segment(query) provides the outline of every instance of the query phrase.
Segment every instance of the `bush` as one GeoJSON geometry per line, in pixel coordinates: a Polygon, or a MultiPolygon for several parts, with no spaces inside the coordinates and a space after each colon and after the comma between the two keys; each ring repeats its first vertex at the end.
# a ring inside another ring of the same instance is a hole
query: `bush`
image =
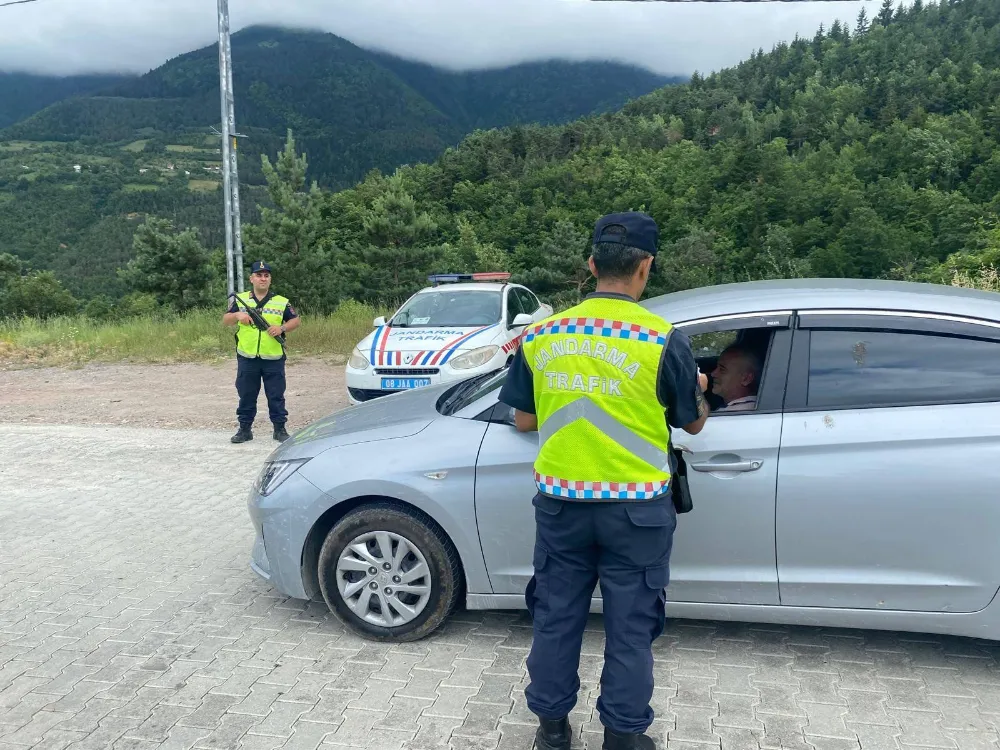
{"type": "Polygon", "coordinates": [[[106,321],[112,319],[115,314],[115,309],[111,300],[104,295],[100,295],[89,300],[83,308],[83,315],[90,320],[99,321],[106,321]]]}
{"type": "Polygon", "coordinates": [[[50,271],[36,272],[26,276],[9,277],[0,293],[0,317],[20,317],[24,316],[42,319],[73,314],[78,310],[78,302],[60,283],[50,271]]]}
{"type": "Polygon", "coordinates": [[[135,292],[124,297],[117,307],[117,317],[123,319],[137,317],[151,317],[164,314],[154,295],[147,293],[135,292]]]}

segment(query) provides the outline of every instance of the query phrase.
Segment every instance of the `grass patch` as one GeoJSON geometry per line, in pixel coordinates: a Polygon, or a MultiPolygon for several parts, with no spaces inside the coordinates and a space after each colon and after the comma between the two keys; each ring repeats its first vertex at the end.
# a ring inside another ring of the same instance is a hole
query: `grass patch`
{"type": "Polygon", "coordinates": [[[995,292],[1000,292],[1000,269],[992,266],[983,266],[974,272],[954,271],[951,283],[952,286],[995,292]]]}
{"type": "Polygon", "coordinates": [[[124,151],[139,152],[143,150],[150,139],[144,139],[135,141],[127,145],[122,147],[124,151]]]}
{"type": "Polygon", "coordinates": [[[148,192],[155,191],[159,189],[157,185],[150,184],[128,183],[123,186],[122,190],[126,192],[148,192]]]}
{"type": "Polygon", "coordinates": [[[211,180],[189,179],[188,184],[189,191],[214,191],[218,189],[221,183],[211,180]]]}
{"type": "MultiPolygon", "coordinates": [[[[27,318],[0,322],[0,361],[29,366],[70,366],[96,362],[168,363],[177,362],[216,362],[235,357],[234,329],[221,325],[221,313],[216,310],[199,310],[181,316],[141,317],[119,322],[99,323],[80,316],[59,318],[42,321],[27,318]]],[[[391,314],[392,310],[347,301],[330,316],[303,316],[302,326],[288,336],[288,354],[291,359],[311,356],[335,357],[344,362],[359,341],[371,332],[374,316],[391,314]]]]}
{"type": "Polygon", "coordinates": [[[166,146],[166,150],[172,152],[186,153],[190,153],[196,151],[196,147],[189,145],[171,144],[166,146]]]}

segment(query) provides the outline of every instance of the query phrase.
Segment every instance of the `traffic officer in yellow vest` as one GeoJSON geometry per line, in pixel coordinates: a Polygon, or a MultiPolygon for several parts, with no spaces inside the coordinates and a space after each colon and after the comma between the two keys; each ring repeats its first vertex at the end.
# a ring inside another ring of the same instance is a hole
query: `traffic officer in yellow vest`
{"type": "Polygon", "coordinates": [[[600,581],[606,634],[605,663],[597,708],[605,729],[605,750],[653,749],[657,745],[645,732],[652,723],[653,662],[652,644],[665,627],[664,607],[676,513],[671,497],[670,426],[698,434],[711,411],[704,397],[708,379],[698,371],[689,340],[669,323],[637,304],[652,270],[658,247],[658,226],[646,214],[631,212],[607,215],[596,222],[589,266],[597,281],[596,291],[575,307],[527,328],[498,399],[513,408],[517,430],[539,432],[540,448],[534,465],[536,534],[533,576],[526,589],[526,602],[533,619],[533,644],[527,661],[530,683],[525,691],[528,708],[540,718],[535,747],[539,750],[569,750],[572,732],[567,719],[577,700],[579,656],[593,590],[600,581]]]}
{"type": "Polygon", "coordinates": [[[250,316],[234,300],[223,318],[223,325],[237,324],[237,366],[236,387],[239,397],[237,412],[240,430],[230,439],[234,443],[242,443],[253,439],[252,426],[256,416],[260,387],[263,383],[275,440],[284,441],[289,437],[286,429],[287,415],[284,396],[286,384],[285,373],[286,356],[282,344],[275,338],[300,326],[301,321],[288,299],[270,291],[271,267],[262,260],[252,263],[250,279],[253,289],[237,295],[247,306],[258,310],[270,327],[266,333],[254,326],[250,316]]]}

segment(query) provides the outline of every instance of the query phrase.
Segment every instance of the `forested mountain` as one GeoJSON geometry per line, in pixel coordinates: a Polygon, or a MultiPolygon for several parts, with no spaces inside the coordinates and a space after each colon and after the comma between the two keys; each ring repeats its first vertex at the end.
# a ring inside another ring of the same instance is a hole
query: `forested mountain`
{"type": "MultiPolygon", "coordinates": [[[[424,284],[427,272],[505,268],[553,303],[571,302],[589,283],[584,261],[593,220],[607,211],[634,209],[649,211],[661,226],[661,269],[650,285],[650,294],[735,280],[789,276],[869,277],[947,281],[954,272],[1000,265],[1000,8],[996,0],[956,0],[898,8],[886,0],[872,20],[865,10],[850,27],[840,24],[755,54],[737,66],[637,98],[619,110],[553,126],[519,125],[474,133],[429,162],[409,165],[390,175],[371,174],[355,187],[337,192],[310,188],[294,143],[267,170],[267,195],[245,230],[246,257],[267,256],[282,288],[306,312],[322,312],[350,298],[373,301],[397,298],[424,284]]],[[[108,211],[106,221],[115,222],[119,214],[150,194],[134,193],[108,211]]],[[[97,174],[87,177],[93,196],[104,190],[97,174]]],[[[183,190],[175,191],[175,211],[181,211],[183,190]]],[[[151,252],[170,245],[159,242],[139,248],[151,252]]]]}
{"type": "MultiPolygon", "coordinates": [[[[52,269],[76,296],[121,295],[127,291],[115,272],[133,256],[133,238],[137,225],[151,214],[197,229],[201,241],[214,250],[223,245],[219,138],[210,131],[220,120],[216,45],[179,56],[144,76],[124,79],[79,78],[61,90],[73,95],[0,132],[0,253],[11,253],[35,269],[52,269]],[[98,85],[99,94],[75,96],[98,85]]],[[[538,62],[497,70],[456,73],[367,51],[331,34],[256,27],[232,35],[237,128],[248,137],[240,140],[240,174],[245,222],[257,219],[256,202],[266,200],[260,154],[277,154],[290,127],[310,156],[309,179],[333,189],[352,186],[373,168],[391,173],[398,165],[432,160],[473,130],[523,122],[562,123],[589,113],[611,110],[672,80],[633,67],[610,63],[538,62]]],[[[37,109],[39,98],[20,89],[8,111],[37,109]]]]}
{"type": "MultiPolygon", "coordinates": [[[[668,79],[638,68],[611,63],[530,63],[499,70],[470,73],[451,73],[365,50],[332,34],[253,26],[232,36],[237,127],[249,136],[243,147],[251,165],[248,182],[259,182],[259,154],[278,151],[290,127],[311,155],[311,177],[330,187],[348,187],[374,168],[390,171],[400,164],[431,160],[476,128],[498,127],[519,122],[558,123],[591,113],[611,110],[666,83],[668,79]]],[[[122,142],[151,136],[168,144],[193,133],[203,135],[220,120],[217,46],[209,46],[180,56],[144,76],[108,88],[100,95],[62,101],[7,129],[0,136],[8,140],[122,142]]]]}
{"type": "MultiPolygon", "coordinates": [[[[372,176],[356,188],[326,197],[329,205],[315,218],[328,240],[321,247],[338,266],[336,289],[367,299],[399,295],[418,282],[426,268],[474,264],[477,256],[503,263],[546,296],[571,298],[586,280],[583,259],[592,222],[604,212],[644,208],[661,224],[662,271],[651,285],[650,293],[735,280],[781,276],[877,277],[946,280],[952,270],[1000,264],[1000,5],[996,0],[956,0],[901,9],[886,0],[873,20],[864,12],[850,28],[840,24],[754,55],[738,66],[642,97],[626,105],[623,110],[555,127],[517,127],[477,133],[430,164],[410,166],[391,178],[372,176]],[[408,221],[435,227],[416,242],[374,230],[408,221]],[[445,241],[457,256],[425,250],[445,241]],[[405,284],[395,283],[408,263],[412,271],[405,284]],[[399,248],[413,246],[412,262],[399,248]],[[384,263],[396,269],[389,275],[379,269],[384,263]]],[[[275,256],[290,228],[268,223],[268,217],[251,236],[275,256]]],[[[278,270],[297,263],[290,253],[274,264],[278,270]]]]}
{"type": "Polygon", "coordinates": [[[92,94],[125,81],[128,76],[106,75],[82,75],[62,77],[0,71],[0,128],[4,128],[32,115],[54,103],[73,97],[92,94]]]}

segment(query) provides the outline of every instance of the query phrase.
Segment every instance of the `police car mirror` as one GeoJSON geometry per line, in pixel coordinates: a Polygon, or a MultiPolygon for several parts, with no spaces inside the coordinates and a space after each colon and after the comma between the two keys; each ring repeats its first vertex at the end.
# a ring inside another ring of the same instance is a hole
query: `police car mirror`
{"type": "Polygon", "coordinates": [[[380,327],[386,325],[386,320],[384,316],[379,316],[374,319],[373,324],[376,327],[380,327]]]}
{"type": "Polygon", "coordinates": [[[516,315],[509,327],[513,329],[529,325],[532,321],[532,316],[528,314],[523,313],[516,315]]]}

